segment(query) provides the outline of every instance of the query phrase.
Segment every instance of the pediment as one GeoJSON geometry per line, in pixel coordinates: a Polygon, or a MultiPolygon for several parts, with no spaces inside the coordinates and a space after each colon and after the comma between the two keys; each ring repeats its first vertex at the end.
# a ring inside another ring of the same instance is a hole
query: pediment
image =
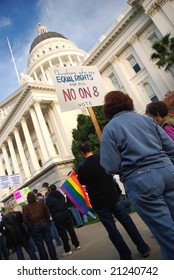
{"type": "Polygon", "coordinates": [[[22,85],[13,93],[7,97],[4,101],[0,103],[0,130],[5,128],[5,127],[8,122],[17,111],[21,105],[24,99],[32,92],[32,93],[37,92],[55,92],[55,87],[52,85],[45,84],[41,83],[30,83],[26,82],[26,83],[22,85]]]}
{"type": "Polygon", "coordinates": [[[20,88],[11,94],[0,103],[0,129],[2,125],[8,117],[17,103],[21,96],[23,91],[20,86],[20,88]]]}
{"type": "Polygon", "coordinates": [[[25,84],[21,86],[15,91],[3,100],[0,104],[0,129],[2,126],[6,121],[10,115],[13,110],[16,106],[27,86],[27,84],[25,84]]]}

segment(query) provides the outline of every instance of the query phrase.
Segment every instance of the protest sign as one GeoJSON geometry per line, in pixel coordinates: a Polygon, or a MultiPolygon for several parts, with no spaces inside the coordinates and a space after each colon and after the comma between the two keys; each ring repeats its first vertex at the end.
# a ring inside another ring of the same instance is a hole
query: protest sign
{"type": "Polygon", "coordinates": [[[21,179],[20,174],[10,174],[12,175],[8,175],[0,176],[0,186],[3,188],[10,188],[18,186],[22,185],[21,184],[21,179]]]}
{"type": "Polygon", "coordinates": [[[103,105],[104,97],[106,90],[105,85],[99,72],[96,66],[74,66],[70,67],[50,67],[49,70],[53,80],[56,90],[59,102],[60,108],[62,112],[86,107],[90,107],[103,105]]]}
{"type": "Polygon", "coordinates": [[[21,189],[22,190],[17,190],[14,192],[13,193],[16,203],[19,204],[23,202],[26,202],[27,198],[27,195],[29,191],[30,193],[30,189],[28,186],[21,189]]]}

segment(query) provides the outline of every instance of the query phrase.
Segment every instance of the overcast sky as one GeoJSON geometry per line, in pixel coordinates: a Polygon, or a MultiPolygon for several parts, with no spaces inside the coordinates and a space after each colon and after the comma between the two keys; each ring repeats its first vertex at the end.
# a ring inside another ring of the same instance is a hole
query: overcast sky
{"type": "Polygon", "coordinates": [[[37,36],[37,28],[40,21],[47,29],[49,31],[54,31],[60,33],[73,42],[81,49],[87,52],[94,46],[102,34],[106,32],[109,27],[114,23],[120,14],[124,13],[129,6],[126,0],[28,0],[0,0],[0,101],[2,101],[19,87],[19,84],[10,52],[7,42],[7,37],[8,37],[19,76],[27,69],[27,61],[31,44],[37,36]]]}

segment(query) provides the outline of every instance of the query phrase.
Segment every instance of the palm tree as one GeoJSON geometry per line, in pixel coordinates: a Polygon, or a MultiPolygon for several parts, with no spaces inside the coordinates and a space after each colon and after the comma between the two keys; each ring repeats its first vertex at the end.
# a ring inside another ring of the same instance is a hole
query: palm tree
{"type": "Polygon", "coordinates": [[[162,39],[155,41],[152,47],[155,51],[151,56],[151,59],[155,61],[158,68],[165,67],[165,71],[169,70],[172,65],[174,65],[174,37],[171,37],[170,39],[170,33],[167,33],[162,39]]]}

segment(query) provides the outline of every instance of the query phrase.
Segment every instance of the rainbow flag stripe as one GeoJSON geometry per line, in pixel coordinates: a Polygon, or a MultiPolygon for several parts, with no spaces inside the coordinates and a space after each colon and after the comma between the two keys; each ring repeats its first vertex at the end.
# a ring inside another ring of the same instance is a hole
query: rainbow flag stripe
{"type": "Polygon", "coordinates": [[[82,214],[86,214],[92,207],[90,203],[89,199],[83,187],[78,180],[77,177],[76,173],[73,171],[65,182],[60,187],[61,189],[74,204],[82,214]]]}

